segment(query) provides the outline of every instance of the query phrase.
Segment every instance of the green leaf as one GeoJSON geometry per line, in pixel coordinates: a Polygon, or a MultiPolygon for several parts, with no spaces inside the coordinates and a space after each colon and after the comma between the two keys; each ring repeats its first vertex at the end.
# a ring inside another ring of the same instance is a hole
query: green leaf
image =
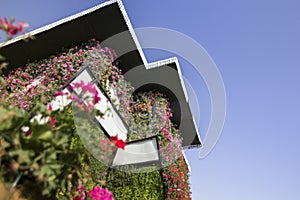
{"type": "Polygon", "coordinates": [[[46,131],[42,133],[36,138],[39,140],[50,141],[53,136],[53,133],[50,131],[46,131]]]}
{"type": "Polygon", "coordinates": [[[53,152],[52,152],[48,155],[46,159],[50,162],[51,161],[53,160],[54,162],[57,158],[57,155],[55,151],[53,152]]]}
{"type": "Polygon", "coordinates": [[[10,129],[12,125],[12,121],[14,116],[14,112],[8,110],[2,107],[0,107],[0,122],[1,120],[0,126],[0,130],[5,130],[10,129]]]}

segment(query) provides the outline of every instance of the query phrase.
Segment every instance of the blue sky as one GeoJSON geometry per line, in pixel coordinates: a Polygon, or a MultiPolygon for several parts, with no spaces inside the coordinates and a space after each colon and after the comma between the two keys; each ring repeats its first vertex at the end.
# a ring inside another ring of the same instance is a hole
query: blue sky
{"type": "MultiPolygon", "coordinates": [[[[202,160],[198,160],[198,150],[190,150],[186,152],[192,168],[191,181],[192,185],[193,199],[200,200],[263,200],[270,199],[275,200],[284,199],[295,200],[300,198],[300,171],[300,133],[299,129],[300,99],[300,23],[300,2],[296,0],[280,0],[276,1],[266,0],[241,1],[237,0],[221,1],[176,1],[166,0],[162,1],[154,0],[148,1],[128,0],[123,2],[134,27],[162,27],[172,29],[183,33],[193,38],[206,49],[217,65],[223,78],[227,95],[227,114],[226,121],[222,135],[218,143],[209,156],[202,160]]],[[[104,1],[81,0],[54,0],[50,1],[34,0],[21,1],[11,0],[1,2],[0,16],[13,16],[30,24],[30,30],[34,29],[101,3],[104,1]]],[[[190,66],[181,60],[184,75],[188,78],[198,98],[201,112],[200,125],[200,130],[203,136],[207,128],[210,116],[209,95],[204,87],[201,77],[194,77],[190,66]]],[[[146,54],[148,61],[155,61],[169,55],[149,50],[146,54]]]]}

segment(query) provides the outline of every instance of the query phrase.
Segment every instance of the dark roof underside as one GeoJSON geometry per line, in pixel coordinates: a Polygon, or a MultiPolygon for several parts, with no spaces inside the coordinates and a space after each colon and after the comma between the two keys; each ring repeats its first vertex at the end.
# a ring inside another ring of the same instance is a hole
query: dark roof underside
{"type": "Polygon", "coordinates": [[[70,48],[79,44],[86,42],[91,39],[94,38],[101,42],[102,42],[112,36],[122,32],[127,31],[125,34],[122,34],[122,40],[107,44],[111,48],[116,50],[117,54],[129,48],[135,50],[124,55],[119,58],[118,59],[121,64],[126,67],[127,70],[135,66],[143,64],[142,60],[130,33],[117,3],[114,3],[88,14],[59,25],[49,30],[46,30],[36,35],[35,34],[35,39],[29,42],[25,42],[21,40],[2,48],[0,53],[5,57],[6,57],[10,67],[9,70],[15,68],[24,66],[27,63],[43,59],[56,54],[64,48],[70,48]]]}

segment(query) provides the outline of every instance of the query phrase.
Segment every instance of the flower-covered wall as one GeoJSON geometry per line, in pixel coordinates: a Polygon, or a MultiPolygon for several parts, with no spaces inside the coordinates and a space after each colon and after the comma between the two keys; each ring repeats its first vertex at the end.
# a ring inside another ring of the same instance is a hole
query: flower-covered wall
{"type": "Polygon", "coordinates": [[[28,64],[10,72],[8,76],[2,75],[0,89],[0,147],[1,181],[8,189],[15,181],[18,194],[29,199],[152,199],[190,199],[190,194],[188,169],[182,154],[182,139],[178,131],[171,121],[172,113],[167,97],[154,91],[146,91],[132,96],[134,89],[124,78],[115,61],[117,55],[113,50],[107,47],[101,47],[98,41],[93,39],[88,42],[60,52],[48,58],[28,64]],[[89,66],[129,127],[127,142],[151,136],[155,134],[158,135],[163,169],[153,166],[149,166],[144,169],[131,169],[135,166],[128,166],[122,169],[108,169],[106,161],[110,159],[111,152],[118,148],[124,148],[117,140],[106,138],[100,129],[94,128],[89,117],[91,115],[104,115],[94,110],[93,104],[101,100],[93,87],[85,83],[75,85],[84,91],[93,93],[90,106],[82,106],[79,100],[70,94],[66,94],[60,89],[84,66],[89,66]],[[101,154],[96,156],[91,152],[87,151],[77,133],[79,130],[88,132],[95,148],[101,154]],[[66,104],[56,99],[66,99],[74,104],[66,104]],[[83,112],[88,115],[76,115],[76,111],[83,112]],[[78,123],[73,121],[76,116],[78,123]],[[73,109],[76,104],[78,109],[73,109]],[[78,121],[78,116],[82,117],[78,121]]]}

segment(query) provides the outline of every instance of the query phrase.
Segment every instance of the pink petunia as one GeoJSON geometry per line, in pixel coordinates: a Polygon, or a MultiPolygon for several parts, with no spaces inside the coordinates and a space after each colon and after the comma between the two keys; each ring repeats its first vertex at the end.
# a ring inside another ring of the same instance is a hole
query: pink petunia
{"type": "Polygon", "coordinates": [[[23,73],[22,77],[23,79],[27,79],[28,77],[29,76],[25,73],[23,73]]]}
{"type": "Polygon", "coordinates": [[[49,104],[47,109],[50,111],[52,111],[52,106],[53,105],[49,104]]]}
{"type": "Polygon", "coordinates": [[[99,186],[95,186],[93,189],[88,192],[90,196],[91,199],[96,200],[114,200],[112,193],[106,189],[104,189],[99,186]]]}
{"type": "Polygon", "coordinates": [[[54,93],[54,97],[61,96],[64,94],[62,91],[57,91],[54,93]]]}
{"type": "Polygon", "coordinates": [[[98,91],[97,90],[94,94],[94,104],[97,104],[101,99],[98,95],[98,91]]]}

